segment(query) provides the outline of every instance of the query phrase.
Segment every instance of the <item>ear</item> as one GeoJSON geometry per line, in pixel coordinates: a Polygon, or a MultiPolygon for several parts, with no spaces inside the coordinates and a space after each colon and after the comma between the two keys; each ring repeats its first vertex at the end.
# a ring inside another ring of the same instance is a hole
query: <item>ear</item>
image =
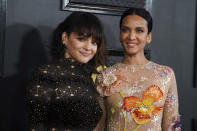
{"type": "Polygon", "coordinates": [[[150,32],[147,37],[147,41],[150,41],[151,43],[152,37],[152,32],[150,32]]]}
{"type": "Polygon", "coordinates": [[[62,35],[62,43],[66,46],[67,46],[68,40],[68,36],[66,32],[63,32],[62,35]]]}

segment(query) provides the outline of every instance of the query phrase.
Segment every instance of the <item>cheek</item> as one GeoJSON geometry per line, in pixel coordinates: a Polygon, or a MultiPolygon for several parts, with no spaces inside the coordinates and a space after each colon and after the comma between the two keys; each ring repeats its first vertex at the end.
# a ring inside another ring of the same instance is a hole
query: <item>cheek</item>
{"type": "Polygon", "coordinates": [[[73,49],[78,49],[82,48],[83,44],[81,44],[81,43],[76,41],[72,41],[71,45],[73,49]]]}
{"type": "Polygon", "coordinates": [[[120,33],[120,35],[119,39],[122,44],[123,41],[123,37],[120,33]]]}
{"type": "Polygon", "coordinates": [[[97,50],[97,46],[94,46],[92,49],[94,56],[96,54],[97,50]]]}
{"type": "Polygon", "coordinates": [[[147,40],[146,36],[143,40],[142,38],[142,42],[146,44],[147,40]]]}
{"type": "Polygon", "coordinates": [[[119,38],[121,43],[126,39],[127,35],[122,33],[121,32],[119,38]]]}
{"type": "Polygon", "coordinates": [[[143,36],[138,37],[138,39],[141,43],[145,43],[146,44],[147,39],[147,35],[143,35],[143,36]]]}

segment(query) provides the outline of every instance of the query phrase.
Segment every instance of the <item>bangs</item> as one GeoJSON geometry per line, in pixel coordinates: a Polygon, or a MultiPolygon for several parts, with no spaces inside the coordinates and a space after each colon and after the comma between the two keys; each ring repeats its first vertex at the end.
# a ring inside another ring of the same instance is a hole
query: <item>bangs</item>
{"type": "Polygon", "coordinates": [[[103,35],[103,28],[101,24],[98,20],[99,19],[95,19],[87,17],[83,17],[77,20],[72,24],[74,26],[69,28],[72,28],[72,32],[74,32],[78,34],[79,36],[83,36],[89,38],[87,37],[92,37],[93,41],[97,43],[98,46],[100,42],[101,43],[103,35]]]}
{"type": "Polygon", "coordinates": [[[86,38],[87,38],[91,37],[93,41],[97,43],[97,46],[99,44],[102,38],[101,33],[100,33],[96,30],[92,29],[94,28],[88,29],[90,28],[86,28],[82,27],[84,28],[76,28],[72,31],[78,34],[76,35],[82,36],[86,38]]]}

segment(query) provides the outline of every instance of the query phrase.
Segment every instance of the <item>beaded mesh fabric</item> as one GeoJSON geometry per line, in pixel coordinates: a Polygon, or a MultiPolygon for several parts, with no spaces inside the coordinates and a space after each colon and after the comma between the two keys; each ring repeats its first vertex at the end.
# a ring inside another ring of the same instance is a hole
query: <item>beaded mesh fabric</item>
{"type": "Polygon", "coordinates": [[[30,129],[37,129],[34,131],[46,131],[50,130],[59,131],[92,131],[96,126],[102,116],[103,112],[99,104],[99,98],[94,87],[94,85],[91,79],[91,73],[88,69],[88,64],[80,64],[76,62],[73,62],[69,59],[59,59],[61,60],[52,63],[48,65],[44,65],[40,66],[34,71],[32,80],[30,82],[27,89],[26,102],[28,110],[29,124],[30,129]]]}
{"type": "Polygon", "coordinates": [[[107,106],[107,131],[169,131],[180,130],[181,123],[180,122],[180,118],[178,110],[178,99],[176,82],[173,70],[169,67],[160,65],[150,61],[143,65],[129,65],[121,63],[118,63],[108,68],[102,72],[97,77],[97,89],[101,96],[107,96],[106,104],[107,106]]]}

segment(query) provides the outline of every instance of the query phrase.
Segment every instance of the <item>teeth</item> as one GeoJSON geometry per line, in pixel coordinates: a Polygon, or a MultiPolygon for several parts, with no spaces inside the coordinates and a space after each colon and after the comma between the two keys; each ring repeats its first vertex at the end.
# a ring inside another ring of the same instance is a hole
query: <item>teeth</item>
{"type": "Polygon", "coordinates": [[[137,44],[128,44],[129,46],[133,46],[137,44]]]}

